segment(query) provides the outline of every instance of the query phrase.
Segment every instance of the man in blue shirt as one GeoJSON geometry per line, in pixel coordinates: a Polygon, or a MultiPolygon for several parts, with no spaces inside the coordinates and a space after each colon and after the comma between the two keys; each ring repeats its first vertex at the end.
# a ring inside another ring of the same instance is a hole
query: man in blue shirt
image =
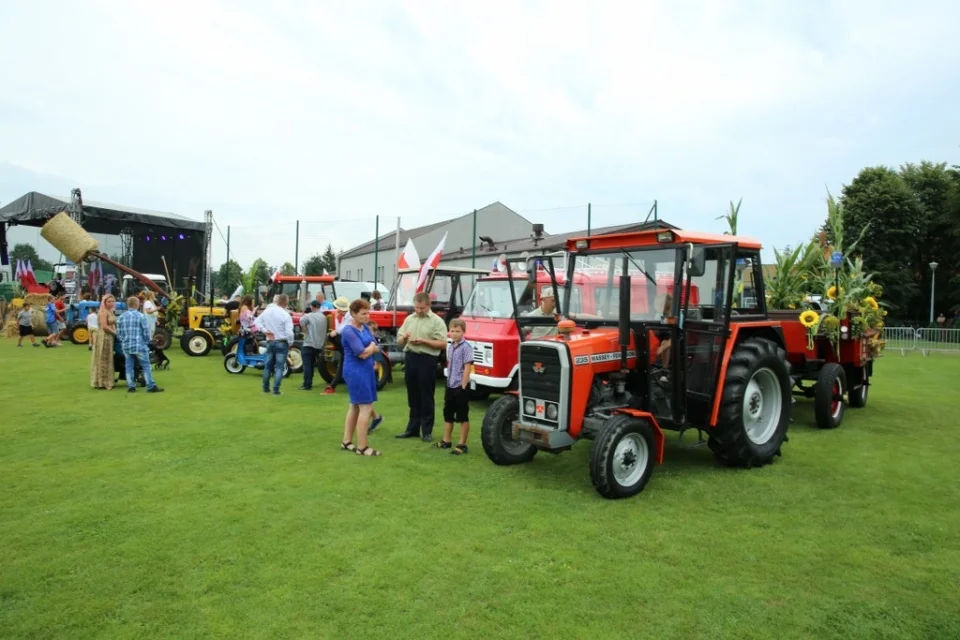
{"type": "Polygon", "coordinates": [[[158,387],[153,379],[149,357],[150,334],[146,316],[139,311],[140,303],[138,298],[134,296],[127,299],[127,310],[119,318],[117,322],[117,337],[121,343],[123,352],[125,356],[126,377],[128,392],[132,393],[136,391],[136,381],[134,371],[135,363],[139,361],[149,393],[163,392],[163,389],[158,387]]]}

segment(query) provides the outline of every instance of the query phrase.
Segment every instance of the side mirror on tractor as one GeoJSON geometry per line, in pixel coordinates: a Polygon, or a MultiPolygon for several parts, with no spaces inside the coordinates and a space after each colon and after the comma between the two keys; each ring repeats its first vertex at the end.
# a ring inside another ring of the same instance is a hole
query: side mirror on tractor
{"type": "Polygon", "coordinates": [[[700,246],[695,246],[691,244],[690,247],[690,256],[688,262],[688,275],[692,277],[700,277],[705,274],[706,258],[706,251],[704,247],[700,246]]]}

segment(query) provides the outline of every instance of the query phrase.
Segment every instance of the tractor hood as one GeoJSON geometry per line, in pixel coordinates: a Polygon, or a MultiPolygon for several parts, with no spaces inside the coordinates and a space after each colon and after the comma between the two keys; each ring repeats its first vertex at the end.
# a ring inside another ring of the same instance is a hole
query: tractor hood
{"type": "MultiPolygon", "coordinates": [[[[573,362],[575,368],[590,366],[596,372],[609,372],[618,370],[620,366],[621,348],[619,344],[619,333],[616,327],[601,327],[594,329],[577,329],[566,337],[560,336],[546,338],[546,341],[563,342],[568,345],[573,362]]],[[[627,350],[627,368],[633,368],[636,364],[636,351],[635,342],[631,334],[631,340],[627,350]]]]}

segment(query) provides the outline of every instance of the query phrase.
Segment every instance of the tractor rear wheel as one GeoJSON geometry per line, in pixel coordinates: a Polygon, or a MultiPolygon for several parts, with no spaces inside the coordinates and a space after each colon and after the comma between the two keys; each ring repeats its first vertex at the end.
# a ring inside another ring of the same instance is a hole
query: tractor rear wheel
{"type": "Polygon", "coordinates": [[[652,429],[646,421],[627,415],[617,415],[610,419],[594,441],[590,461],[590,474],[593,485],[599,494],[606,498],[615,499],[633,496],[642,491],[651,477],[654,465],[655,440],[652,429]]]}
{"type": "Polygon", "coordinates": [[[318,359],[317,370],[321,377],[327,384],[331,384],[337,376],[340,359],[340,355],[333,343],[328,340],[321,351],[318,359]]]}
{"type": "Polygon", "coordinates": [[[207,334],[193,330],[188,330],[182,337],[180,343],[181,349],[191,356],[197,357],[206,356],[212,348],[213,343],[207,334]]]}
{"type": "Polygon", "coordinates": [[[519,397],[512,395],[505,395],[491,404],[484,417],[481,428],[481,440],[483,448],[489,459],[498,465],[512,465],[526,463],[533,459],[537,452],[536,446],[528,443],[519,442],[513,439],[512,430],[512,423],[519,418],[519,397]]]}
{"type": "Polygon", "coordinates": [[[169,330],[164,327],[156,327],[153,339],[153,343],[156,348],[160,350],[164,350],[169,349],[172,344],[172,336],[169,330]]]}
{"type": "Polygon", "coordinates": [[[391,366],[390,361],[386,357],[380,358],[379,357],[375,360],[374,367],[375,374],[377,381],[377,390],[380,391],[386,386],[391,373],[391,366]]]}
{"type": "Polygon", "coordinates": [[[287,360],[291,373],[300,373],[303,369],[303,358],[301,349],[302,343],[300,342],[296,342],[291,345],[288,351],[287,360]]]}
{"type": "Polygon", "coordinates": [[[775,456],[780,455],[781,445],[785,441],[792,406],[791,381],[784,351],[773,342],[763,338],[751,338],[737,346],[729,362],[723,388],[718,422],[708,441],[708,446],[722,464],[749,468],[769,464],[775,456]]]}
{"type": "Polygon", "coordinates": [[[832,429],[837,427],[841,424],[845,410],[845,404],[843,397],[847,392],[847,382],[844,368],[836,363],[827,363],[821,369],[818,375],[815,390],[814,407],[817,426],[822,429],[832,429]]]}

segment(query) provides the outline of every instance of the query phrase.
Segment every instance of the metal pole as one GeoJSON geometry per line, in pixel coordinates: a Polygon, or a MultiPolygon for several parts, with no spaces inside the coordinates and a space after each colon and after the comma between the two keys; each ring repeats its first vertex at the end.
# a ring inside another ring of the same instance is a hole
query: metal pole
{"type": "MultiPolygon", "coordinates": [[[[398,286],[399,282],[399,254],[400,232],[401,227],[400,224],[400,218],[398,215],[397,220],[397,226],[395,240],[395,250],[394,267],[396,271],[395,286],[398,286]]],[[[396,303],[393,306],[393,315],[392,326],[396,329],[396,303]]]]}
{"type": "Polygon", "coordinates": [[[592,210],[591,202],[587,204],[587,236],[589,237],[591,234],[592,210]]]}
{"type": "Polygon", "coordinates": [[[473,223],[472,246],[472,268],[476,268],[476,252],[477,230],[477,211],[475,208],[473,211],[473,223]]]}
{"type": "Polygon", "coordinates": [[[374,276],[372,280],[374,283],[374,288],[376,288],[376,284],[378,280],[379,252],[379,215],[377,215],[375,222],[375,239],[374,272],[374,276]]]}
{"type": "Polygon", "coordinates": [[[935,303],[934,305],[935,285],[935,275],[936,271],[937,263],[931,263],[930,265],[932,273],[931,286],[931,292],[930,311],[929,324],[933,326],[934,320],[934,311],[935,303]]]}
{"type": "Polygon", "coordinates": [[[226,245],[226,260],[225,265],[229,270],[230,254],[230,228],[229,224],[227,228],[226,245]]]}
{"type": "Polygon", "coordinates": [[[299,245],[299,219],[296,222],[296,228],[295,251],[295,261],[294,265],[295,269],[295,274],[297,274],[299,265],[298,257],[299,245]]]}

